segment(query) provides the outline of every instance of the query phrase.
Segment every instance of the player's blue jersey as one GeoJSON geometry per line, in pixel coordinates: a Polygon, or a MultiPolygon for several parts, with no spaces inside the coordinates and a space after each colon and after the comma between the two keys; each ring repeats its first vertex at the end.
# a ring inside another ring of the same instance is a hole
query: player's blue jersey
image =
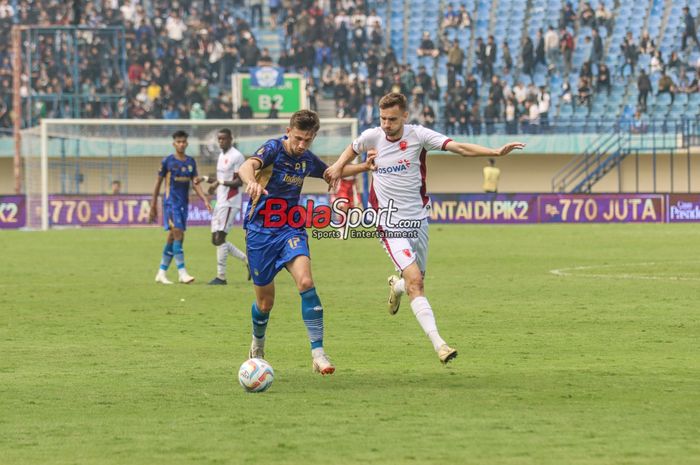
{"type": "Polygon", "coordinates": [[[263,194],[256,202],[250,201],[247,207],[244,224],[244,229],[275,234],[296,229],[286,224],[281,227],[266,228],[263,223],[263,215],[260,214],[260,210],[264,209],[268,199],[284,199],[287,205],[286,211],[299,204],[300,195],[304,180],[307,176],[322,178],[327,165],[311,152],[307,150],[299,157],[288,154],[284,148],[283,141],[286,137],[269,140],[257,150],[253,157],[261,160],[262,164],[256,175],[257,181],[268,191],[267,195],[263,194]]]}
{"type": "Polygon", "coordinates": [[[165,188],[163,204],[175,207],[187,207],[189,199],[189,195],[190,181],[198,176],[196,162],[192,157],[188,156],[182,161],[177,158],[172,154],[162,159],[160,171],[157,174],[165,179],[165,188]]]}

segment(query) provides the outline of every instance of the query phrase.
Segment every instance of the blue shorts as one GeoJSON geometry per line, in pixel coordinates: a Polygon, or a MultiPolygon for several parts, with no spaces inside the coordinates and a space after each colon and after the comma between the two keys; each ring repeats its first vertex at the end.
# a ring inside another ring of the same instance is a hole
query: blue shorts
{"type": "Polygon", "coordinates": [[[298,256],[310,256],[306,229],[291,229],[274,235],[262,232],[248,230],[246,234],[246,250],[252,279],[255,285],[264,286],[272,282],[279,271],[288,263],[298,256]]]}
{"type": "Polygon", "coordinates": [[[183,206],[175,207],[167,204],[163,206],[163,215],[164,229],[168,231],[173,228],[176,228],[182,230],[186,230],[186,226],[188,214],[188,210],[187,206],[183,206]]]}

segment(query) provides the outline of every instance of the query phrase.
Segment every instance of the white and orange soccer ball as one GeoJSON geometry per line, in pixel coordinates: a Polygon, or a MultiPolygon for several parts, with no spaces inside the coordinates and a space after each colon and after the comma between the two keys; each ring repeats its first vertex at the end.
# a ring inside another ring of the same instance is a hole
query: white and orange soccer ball
{"type": "Polygon", "coordinates": [[[239,382],[245,391],[253,393],[264,392],[271,386],[274,379],[274,371],[268,362],[260,358],[252,358],[245,361],[241,366],[239,370],[238,377],[239,382]]]}

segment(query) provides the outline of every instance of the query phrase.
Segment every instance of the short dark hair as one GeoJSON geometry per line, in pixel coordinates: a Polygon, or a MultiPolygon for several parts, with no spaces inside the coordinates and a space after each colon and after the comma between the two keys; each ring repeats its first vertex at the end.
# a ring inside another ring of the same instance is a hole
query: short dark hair
{"type": "Polygon", "coordinates": [[[400,93],[393,92],[383,96],[379,102],[379,109],[387,109],[398,105],[400,110],[405,112],[407,109],[407,100],[406,96],[400,93]]]}
{"type": "Polygon", "coordinates": [[[173,140],[180,138],[185,138],[186,140],[189,136],[187,132],[183,130],[176,130],[172,135],[173,140]]]}
{"type": "Polygon", "coordinates": [[[230,129],[226,128],[223,128],[218,131],[219,134],[224,134],[230,138],[232,138],[232,134],[230,129]]]}
{"type": "Polygon", "coordinates": [[[310,131],[314,133],[318,132],[320,125],[320,121],[317,113],[313,111],[304,109],[296,112],[290,117],[289,127],[304,131],[310,131]]]}

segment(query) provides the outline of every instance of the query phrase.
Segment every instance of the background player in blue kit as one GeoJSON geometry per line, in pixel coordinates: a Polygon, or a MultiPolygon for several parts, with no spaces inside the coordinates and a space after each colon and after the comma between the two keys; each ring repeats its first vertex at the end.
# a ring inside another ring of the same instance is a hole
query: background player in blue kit
{"type": "MultiPolygon", "coordinates": [[[[301,297],[302,316],[310,340],[314,370],[324,375],[333,373],[335,368],[326,355],[323,346],[323,308],[312,279],[307,234],[303,225],[295,227],[287,223],[273,227],[265,224],[265,216],[269,215],[268,202],[274,198],[276,206],[283,202],[285,214],[298,205],[303,182],[307,176],[322,178],[327,165],[308,150],[313,141],[320,126],[318,115],[311,110],[300,110],[292,115],[289,126],[284,137],[267,141],[256,153],[243,164],[239,172],[241,178],[247,185],[246,191],[251,197],[245,217],[247,255],[256,293],[256,300],[252,307],[253,336],[249,357],[264,358],[265,332],[275,298],[274,278],[282,268],[286,268],[293,277],[301,297]]],[[[373,169],[373,158],[369,158],[366,162],[345,167],[342,174],[347,176],[373,169]]]]}
{"type": "MultiPolygon", "coordinates": [[[[188,143],[188,135],[185,131],[179,130],[172,135],[175,152],[162,160],[151,202],[149,217],[151,222],[155,222],[157,215],[157,201],[162,183],[165,179],[165,190],[163,200],[163,217],[164,227],[168,234],[159,269],[155,279],[158,283],[167,284],[173,284],[168,280],[166,272],[174,256],[179,276],[179,282],[188,284],[194,281],[193,277],[188,274],[185,267],[183,245],[188,213],[189,193],[190,184],[198,175],[196,161],[185,153],[188,143]]],[[[206,196],[198,183],[193,183],[194,190],[203,201],[210,213],[212,209],[206,196]]]]}

